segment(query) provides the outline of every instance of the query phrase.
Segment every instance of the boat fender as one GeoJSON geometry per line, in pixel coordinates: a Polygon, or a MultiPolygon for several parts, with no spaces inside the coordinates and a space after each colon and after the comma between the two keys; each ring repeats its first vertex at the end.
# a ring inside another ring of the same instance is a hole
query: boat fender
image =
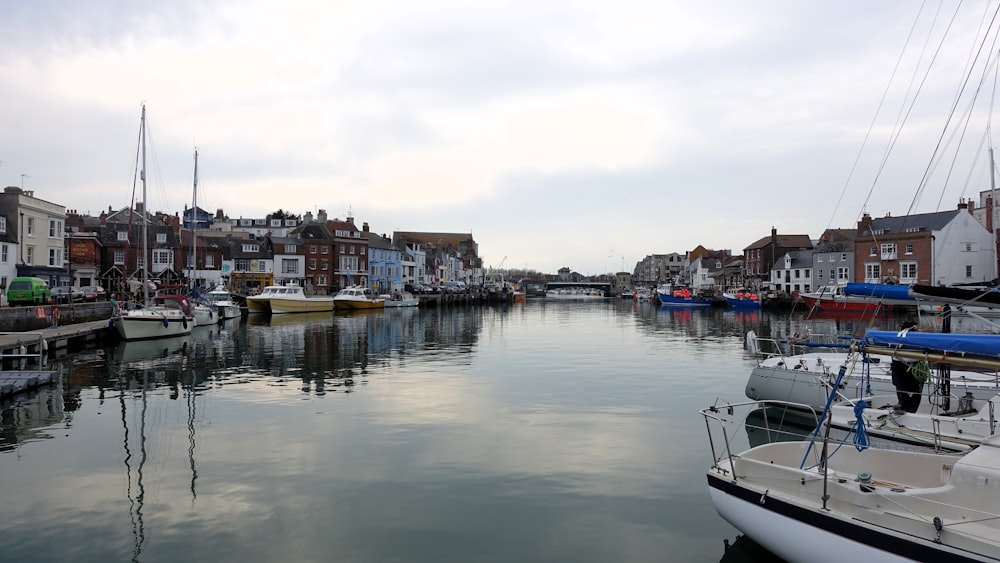
{"type": "Polygon", "coordinates": [[[765,503],[766,498],[769,492],[769,489],[768,489],[764,491],[764,492],[761,496],[759,502],[759,504],[763,506],[765,503]]]}
{"type": "Polygon", "coordinates": [[[943,523],[940,517],[935,516],[933,519],[933,524],[937,534],[935,539],[935,543],[941,543],[941,534],[943,530],[943,523]]]}
{"type": "Polygon", "coordinates": [[[749,353],[754,355],[758,354],[760,350],[757,336],[754,331],[751,330],[747,332],[746,339],[746,347],[749,353]]]}
{"type": "Polygon", "coordinates": [[[162,319],[163,326],[166,328],[169,326],[169,320],[165,314],[162,319]]]}
{"type": "Polygon", "coordinates": [[[182,316],[182,325],[184,329],[187,329],[188,327],[188,323],[187,318],[186,316],[182,316]]]}

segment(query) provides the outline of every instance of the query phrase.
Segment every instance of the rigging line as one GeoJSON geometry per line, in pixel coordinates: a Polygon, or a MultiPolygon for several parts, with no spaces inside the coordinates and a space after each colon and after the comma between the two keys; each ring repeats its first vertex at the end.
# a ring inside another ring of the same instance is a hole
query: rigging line
{"type": "MultiPolygon", "coordinates": [[[[945,193],[951,177],[957,164],[963,140],[970,125],[974,113],[975,107],[987,78],[995,70],[997,61],[996,57],[991,57],[984,66],[981,77],[964,114],[965,118],[952,158],[952,163],[942,185],[941,192],[936,210],[940,210],[945,193]]],[[[967,187],[979,158],[985,136],[976,151],[973,163],[969,173],[969,178],[965,185],[967,187]]],[[[996,47],[998,36],[994,34],[990,53],[996,47]]],[[[946,146],[951,144],[958,132],[953,133],[946,146]]],[[[964,188],[960,195],[965,195],[964,188]]],[[[984,40],[988,35],[984,33],[984,40]]]]}
{"type": "MultiPolygon", "coordinates": [[[[933,163],[941,149],[943,138],[955,115],[955,111],[962,94],[968,86],[972,75],[971,68],[974,68],[981,55],[985,41],[983,41],[977,50],[969,71],[965,75],[959,88],[954,102],[946,120],[937,144],[936,144],[927,167],[915,193],[907,213],[909,215],[916,206],[929,180],[930,173],[933,168],[933,163]]],[[[1000,5],[999,3],[987,28],[988,29],[993,29],[997,16],[1000,11],[1000,5]]],[[[950,30],[954,22],[954,17],[953,17],[935,55],[934,60],[936,60],[937,56],[941,49],[945,38],[950,30]]]]}
{"type": "Polygon", "coordinates": [[[887,82],[868,128],[843,187],[840,196],[835,205],[829,222],[826,228],[832,228],[837,213],[847,191],[849,185],[856,171],[862,155],[875,127],[878,117],[881,112],[886,99],[900,67],[905,53],[912,38],[921,14],[926,3],[925,0],[919,9],[901,50],[894,67],[887,82]]]}
{"type": "Polygon", "coordinates": [[[922,88],[923,80],[917,88],[916,94],[913,90],[920,67],[920,62],[924,59],[931,36],[938,20],[941,7],[939,3],[938,10],[928,31],[920,54],[917,59],[912,76],[895,122],[892,128],[892,133],[884,151],[876,173],[862,206],[862,210],[866,209],[874,191],[887,164],[888,160],[917,99],[922,88]]]}

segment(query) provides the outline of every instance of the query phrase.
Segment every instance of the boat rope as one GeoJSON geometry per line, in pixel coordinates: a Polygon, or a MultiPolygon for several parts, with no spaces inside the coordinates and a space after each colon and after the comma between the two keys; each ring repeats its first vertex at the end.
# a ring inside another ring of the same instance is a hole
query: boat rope
{"type": "Polygon", "coordinates": [[[868,407],[867,402],[862,399],[857,402],[854,406],[854,412],[856,419],[856,426],[854,430],[854,437],[853,442],[856,449],[860,452],[870,447],[869,437],[865,426],[864,409],[868,407]]]}
{"type": "Polygon", "coordinates": [[[846,365],[842,365],[839,370],[837,378],[830,393],[829,393],[823,410],[820,417],[820,422],[813,431],[811,439],[800,465],[800,470],[804,467],[815,441],[828,417],[832,403],[837,394],[843,379],[845,377],[847,369],[846,365]]]}

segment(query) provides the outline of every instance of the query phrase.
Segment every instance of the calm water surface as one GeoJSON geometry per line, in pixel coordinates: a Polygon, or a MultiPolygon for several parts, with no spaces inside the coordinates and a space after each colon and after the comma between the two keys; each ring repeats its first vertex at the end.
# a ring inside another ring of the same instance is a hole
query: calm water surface
{"type": "Polygon", "coordinates": [[[191,337],[77,351],[49,363],[63,375],[62,385],[4,408],[0,436],[0,559],[11,561],[556,561],[591,562],[762,560],[768,556],[716,515],[710,501],[705,474],[711,458],[699,409],[719,398],[739,401],[753,362],[742,349],[746,330],[778,337],[801,332],[852,332],[858,322],[847,319],[804,320],[799,315],[663,309],[633,302],[558,302],[539,300],[509,307],[401,310],[355,315],[293,315],[197,329],[191,337]]]}

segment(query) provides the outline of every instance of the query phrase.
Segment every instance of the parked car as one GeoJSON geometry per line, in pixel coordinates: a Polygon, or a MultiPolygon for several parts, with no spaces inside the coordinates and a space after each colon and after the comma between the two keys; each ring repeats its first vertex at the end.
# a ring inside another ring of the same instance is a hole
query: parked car
{"type": "Polygon", "coordinates": [[[97,286],[86,286],[79,288],[83,293],[85,301],[92,302],[106,299],[106,293],[103,287],[97,286]]]}
{"type": "Polygon", "coordinates": [[[51,297],[54,302],[59,303],[63,303],[80,302],[84,301],[84,292],[79,288],[67,286],[59,286],[51,289],[51,297]]]}
{"type": "Polygon", "coordinates": [[[15,277],[11,282],[7,288],[7,297],[9,305],[13,306],[22,305],[37,305],[48,303],[50,299],[50,290],[47,283],[40,278],[32,277],[15,277]]]}

